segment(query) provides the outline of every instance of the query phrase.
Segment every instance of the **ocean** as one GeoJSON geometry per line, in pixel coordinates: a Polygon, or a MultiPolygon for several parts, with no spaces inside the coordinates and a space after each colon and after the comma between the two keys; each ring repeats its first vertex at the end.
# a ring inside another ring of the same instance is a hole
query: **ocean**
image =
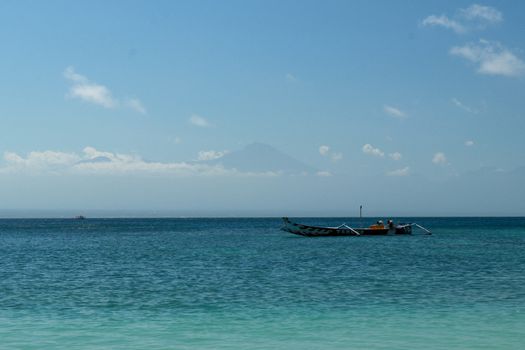
{"type": "MultiPolygon", "coordinates": [[[[525,349],[525,218],[401,218],[406,222],[415,221],[433,230],[433,235],[305,238],[280,231],[280,218],[205,219],[0,219],[0,349],[525,349]]],[[[360,224],[356,218],[304,218],[295,221],[319,225],[360,224]]],[[[362,219],[368,225],[376,220],[362,219]]]]}

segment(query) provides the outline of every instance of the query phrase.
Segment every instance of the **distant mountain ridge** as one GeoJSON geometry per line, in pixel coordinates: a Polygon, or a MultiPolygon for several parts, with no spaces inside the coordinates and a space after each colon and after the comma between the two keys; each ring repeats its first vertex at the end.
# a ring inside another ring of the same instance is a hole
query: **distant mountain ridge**
{"type": "Polygon", "coordinates": [[[298,160],[286,154],[267,144],[257,142],[248,145],[240,150],[228,153],[222,157],[214,160],[205,161],[204,163],[216,165],[220,164],[228,169],[236,169],[242,172],[255,172],[259,173],[266,172],[280,172],[288,174],[312,174],[317,172],[317,169],[298,160]]]}

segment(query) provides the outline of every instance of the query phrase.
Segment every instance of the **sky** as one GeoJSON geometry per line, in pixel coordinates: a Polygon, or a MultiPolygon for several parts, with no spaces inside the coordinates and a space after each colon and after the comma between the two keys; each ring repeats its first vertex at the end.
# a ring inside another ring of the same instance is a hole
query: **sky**
{"type": "Polygon", "coordinates": [[[518,1],[194,1],[49,1],[44,2],[24,1],[1,1],[0,11],[0,216],[9,216],[18,211],[75,213],[128,212],[156,215],[327,215],[356,216],[361,203],[369,215],[525,215],[525,142],[525,3],[518,1]]]}

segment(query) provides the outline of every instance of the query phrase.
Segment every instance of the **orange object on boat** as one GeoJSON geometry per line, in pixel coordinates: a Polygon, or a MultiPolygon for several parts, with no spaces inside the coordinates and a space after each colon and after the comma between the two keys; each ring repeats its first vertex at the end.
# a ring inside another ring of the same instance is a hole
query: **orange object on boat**
{"type": "Polygon", "coordinates": [[[372,224],[374,225],[370,225],[369,228],[372,229],[383,229],[385,228],[383,224],[372,224]]]}

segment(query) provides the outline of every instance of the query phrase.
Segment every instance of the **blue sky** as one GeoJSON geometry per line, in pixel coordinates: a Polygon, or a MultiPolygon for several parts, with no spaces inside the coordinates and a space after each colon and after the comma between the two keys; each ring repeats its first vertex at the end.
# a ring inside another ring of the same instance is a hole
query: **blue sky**
{"type": "Polygon", "coordinates": [[[522,2],[370,1],[115,1],[65,2],[3,1],[0,5],[0,121],[0,192],[2,199],[0,209],[151,210],[242,213],[312,213],[342,215],[363,202],[373,213],[522,215],[524,152],[525,6],[522,2]],[[252,171],[229,168],[219,161],[255,142],[267,144],[316,170],[292,174],[273,169],[252,171]],[[402,198],[402,204],[393,204],[392,198],[402,198]]]}

